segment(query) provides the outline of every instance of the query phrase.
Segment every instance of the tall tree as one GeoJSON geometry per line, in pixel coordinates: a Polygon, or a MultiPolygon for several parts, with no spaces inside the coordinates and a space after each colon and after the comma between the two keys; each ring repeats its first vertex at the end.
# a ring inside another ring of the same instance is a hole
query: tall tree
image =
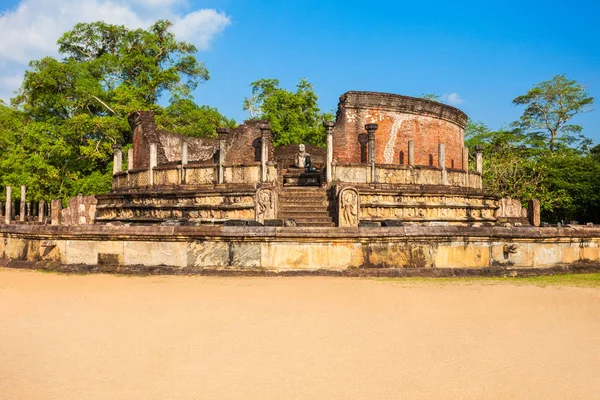
{"type": "Polygon", "coordinates": [[[295,92],[281,88],[278,79],[262,79],[251,83],[252,91],[252,96],[244,100],[243,109],[249,111],[251,118],[267,120],[270,124],[273,132],[275,145],[297,144],[304,143],[325,147],[325,131],[322,125],[323,121],[333,119],[333,115],[329,113],[322,113],[318,105],[318,98],[311,84],[304,78],[297,83],[295,92]]]}
{"type": "Polygon", "coordinates": [[[517,97],[513,100],[513,104],[525,106],[525,111],[516,125],[529,135],[532,141],[539,147],[547,147],[552,153],[560,145],[571,146],[579,142],[582,147],[591,144],[582,134],[582,126],[570,123],[572,118],[576,115],[590,110],[594,100],[586,91],[584,87],[576,81],[568,79],[565,74],[555,76],[550,80],[541,82],[536,85],[525,94],[517,97]]]}
{"type": "Polygon", "coordinates": [[[61,59],[49,57],[31,62],[21,87],[12,102],[11,112],[0,110],[5,119],[23,121],[17,135],[0,132],[0,147],[5,140],[12,142],[3,158],[12,160],[14,167],[0,161],[0,181],[29,185],[33,196],[68,198],[78,193],[91,194],[110,190],[112,145],[118,143],[126,145],[132,141],[127,116],[134,110],[154,110],[163,128],[182,131],[185,120],[204,121],[200,135],[206,135],[209,126],[232,123],[214,109],[198,107],[191,102],[191,93],[198,84],[209,79],[208,70],[195,57],[196,48],[191,44],[177,40],[170,31],[171,23],[167,21],[158,21],[147,29],[131,29],[99,22],[78,24],[58,40],[61,59]],[[157,103],[162,98],[170,99],[170,105],[166,110],[157,103]],[[161,113],[168,116],[161,119],[161,113]]]}

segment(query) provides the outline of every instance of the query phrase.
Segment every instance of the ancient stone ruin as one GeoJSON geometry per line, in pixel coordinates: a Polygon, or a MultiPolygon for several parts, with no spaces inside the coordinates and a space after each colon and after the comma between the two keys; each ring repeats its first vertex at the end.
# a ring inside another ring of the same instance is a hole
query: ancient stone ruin
{"type": "Polygon", "coordinates": [[[191,138],[157,130],[151,112],[136,112],[130,118],[133,134],[133,147],[128,155],[127,171],[121,171],[121,148],[115,148],[113,190],[110,194],[98,195],[96,224],[225,224],[251,221],[267,225],[285,225],[315,227],[373,225],[382,226],[403,224],[478,225],[512,221],[526,225],[527,218],[495,197],[483,195],[481,179],[482,152],[475,153],[474,170],[469,168],[470,155],[464,144],[464,132],[467,116],[458,109],[433,101],[397,95],[367,92],[348,92],[340,97],[336,121],[326,123],[327,149],[301,144],[273,148],[269,125],[259,121],[247,121],[236,129],[218,129],[219,139],[191,138]]]}
{"type": "Polygon", "coordinates": [[[32,202],[27,199],[26,187],[22,186],[20,200],[13,201],[12,188],[8,186],[0,233],[0,264],[77,271],[95,270],[130,273],[219,273],[223,271],[266,274],[293,274],[299,271],[322,271],[350,275],[408,275],[501,274],[529,273],[528,269],[549,271],[598,269],[600,258],[600,229],[596,226],[567,226],[540,227],[540,202],[534,199],[524,208],[520,200],[486,195],[482,187],[483,151],[479,146],[472,155],[464,145],[464,131],[468,116],[456,108],[428,100],[390,94],[366,92],[348,92],[341,96],[335,121],[325,121],[326,149],[303,144],[274,147],[269,125],[261,121],[248,121],[234,129],[218,128],[216,138],[205,139],[186,137],[157,129],[152,112],[138,111],[129,117],[134,141],[124,164],[122,147],[115,145],[112,191],[108,194],[74,197],[63,210],[60,200],[32,202]]]}

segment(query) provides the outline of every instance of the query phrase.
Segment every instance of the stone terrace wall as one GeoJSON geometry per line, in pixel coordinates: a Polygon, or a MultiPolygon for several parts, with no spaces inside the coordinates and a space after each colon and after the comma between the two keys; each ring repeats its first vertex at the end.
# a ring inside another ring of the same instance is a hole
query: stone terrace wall
{"type": "Polygon", "coordinates": [[[408,164],[408,141],[413,140],[415,148],[415,165],[438,165],[438,143],[445,143],[445,168],[466,169],[462,164],[462,149],[464,145],[464,130],[468,117],[460,110],[437,102],[393,94],[350,91],[340,97],[335,125],[333,133],[334,160],[340,163],[358,163],[367,161],[367,134],[363,127],[368,123],[376,123],[380,126],[376,133],[376,163],[385,164],[408,164]]]}
{"type": "Polygon", "coordinates": [[[481,269],[491,268],[508,273],[523,268],[548,268],[571,264],[600,263],[600,228],[528,228],[488,227],[484,228],[407,226],[394,228],[318,228],[231,227],[217,226],[195,227],[164,226],[160,227],[90,226],[66,227],[62,226],[2,225],[0,231],[0,265],[20,265],[19,262],[29,262],[37,268],[47,265],[117,265],[121,273],[140,266],[169,268],[173,273],[196,273],[204,271],[259,271],[288,272],[308,270],[350,271],[354,268],[372,269],[377,272],[389,267],[405,270],[417,269],[433,271],[449,268],[481,269]]]}

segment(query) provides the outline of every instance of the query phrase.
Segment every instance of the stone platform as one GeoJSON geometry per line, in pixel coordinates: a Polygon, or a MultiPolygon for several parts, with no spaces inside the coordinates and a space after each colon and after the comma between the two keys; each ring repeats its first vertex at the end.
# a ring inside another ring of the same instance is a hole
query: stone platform
{"type": "Polygon", "coordinates": [[[312,228],[208,226],[195,227],[177,226],[157,226],[147,227],[90,225],[77,227],[28,225],[1,225],[0,230],[0,257],[2,265],[19,265],[24,263],[42,268],[79,265],[106,268],[121,271],[157,268],[175,273],[216,273],[221,272],[261,274],[295,273],[317,271],[348,274],[358,270],[381,271],[396,270],[400,271],[427,270],[433,275],[444,269],[458,269],[483,270],[493,268],[506,270],[567,268],[600,263],[600,227],[574,227],[552,228],[519,227],[409,226],[378,228],[312,228]]]}

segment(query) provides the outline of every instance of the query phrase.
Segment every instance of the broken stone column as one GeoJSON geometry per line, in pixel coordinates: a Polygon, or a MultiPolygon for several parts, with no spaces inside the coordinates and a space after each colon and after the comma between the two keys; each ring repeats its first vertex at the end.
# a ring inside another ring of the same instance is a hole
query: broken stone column
{"type": "Polygon", "coordinates": [[[480,145],[479,145],[475,147],[476,153],[476,171],[480,174],[479,181],[479,189],[483,189],[482,184],[483,158],[483,154],[484,146],[480,145]]]}
{"type": "Polygon", "coordinates": [[[445,147],[444,143],[439,143],[438,148],[438,165],[441,169],[441,184],[446,186],[447,182],[447,173],[445,165],[445,147]]]}
{"type": "Polygon", "coordinates": [[[264,124],[260,126],[262,138],[261,143],[261,182],[267,182],[267,169],[268,153],[268,149],[267,145],[271,132],[269,124],[264,124]]]}
{"type": "Polygon", "coordinates": [[[333,146],[333,128],[336,122],[332,121],[324,121],[323,124],[326,130],[326,179],[327,183],[332,182],[333,146]]]}
{"type": "Polygon", "coordinates": [[[12,208],[11,209],[12,204],[11,200],[12,194],[12,187],[10,186],[6,186],[6,196],[5,213],[4,218],[5,216],[5,224],[10,224],[11,220],[12,208]]]}
{"type": "Polygon", "coordinates": [[[533,199],[529,201],[527,211],[528,209],[528,218],[529,222],[532,226],[539,227],[541,223],[540,218],[540,201],[536,199],[533,199]]]}
{"type": "Polygon", "coordinates": [[[149,186],[153,186],[154,184],[154,173],[153,169],[157,166],[157,146],[155,143],[151,143],[153,144],[150,144],[149,177],[149,186]]]}
{"type": "Polygon", "coordinates": [[[463,147],[462,154],[462,164],[463,170],[468,172],[469,168],[469,151],[467,147],[463,147]]]}
{"type": "Polygon", "coordinates": [[[465,173],[463,177],[463,184],[466,188],[469,184],[469,151],[467,147],[463,147],[462,154],[462,166],[465,173]]]}
{"type": "Polygon", "coordinates": [[[378,124],[371,123],[365,125],[365,130],[367,130],[368,136],[368,150],[369,160],[371,167],[371,183],[375,183],[377,180],[375,163],[376,161],[375,137],[375,133],[378,128],[378,124]]]}
{"type": "Polygon", "coordinates": [[[475,147],[476,153],[476,171],[481,174],[482,174],[483,166],[483,154],[484,146],[479,145],[475,147]]]}
{"type": "Polygon", "coordinates": [[[112,146],[113,150],[113,175],[117,173],[122,171],[122,154],[121,145],[119,144],[115,144],[112,146]]]}
{"type": "Polygon", "coordinates": [[[56,200],[52,200],[51,205],[51,225],[60,225],[61,223],[61,219],[62,203],[60,199],[56,200]]]}
{"type": "Polygon", "coordinates": [[[22,184],[21,189],[20,208],[20,212],[19,217],[20,215],[20,221],[23,222],[26,220],[26,186],[22,184]]]}
{"type": "Polygon", "coordinates": [[[186,179],[185,175],[186,171],[186,167],[188,163],[188,144],[187,142],[183,142],[181,148],[181,159],[180,180],[180,184],[184,184],[186,179]]]}
{"type": "Polygon", "coordinates": [[[414,142],[411,140],[409,140],[408,143],[408,164],[409,166],[413,166],[415,165],[414,158],[414,142]]]}
{"type": "MultiPolygon", "coordinates": [[[[217,130],[219,141],[219,155],[218,164],[217,183],[221,184],[224,183],[224,167],[226,151],[226,141],[227,137],[230,132],[230,128],[217,128],[217,130]]],[[[262,146],[261,149],[262,152],[262,146]]]]}
{"type": "Polygon", "coordinates": [[[129,172],[135,168],[133,167],[134,163],[133,150],[131,147],[129,150],[128,148],[128,165],[127,167],[129,172]]]}
{"type": "Polygon", "coordinates": [[[27,202],[26,205],[26,217],[32,217],[33,215],[33,208],[31,206],[31,202],[27,202]]]}
{"type": "Polygon", "coordinates": [[[38,222],[42,223],[43,221],[44,223],[45,209],[45,204],[44,200],[40,200],[38,206],[38,222]]]}

